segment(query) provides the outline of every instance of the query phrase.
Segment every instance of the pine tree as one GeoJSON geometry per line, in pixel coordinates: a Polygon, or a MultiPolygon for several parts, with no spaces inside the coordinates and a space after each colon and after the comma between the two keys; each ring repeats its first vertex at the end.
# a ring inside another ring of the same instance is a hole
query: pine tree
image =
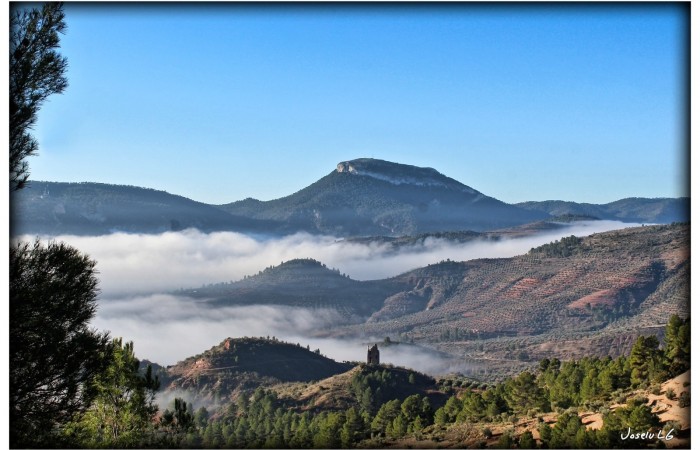
{"type": "Polygon", "coordinates": [[[362,418],[355,408],[351,407],[345,412],[345,422],[341,431],[341,441],[342,447],[347,448],[351,447],[356,442],[364,437],[364,422],[362,418]]]}
{"type": "Polygon", "coordinates": [[[388,427],[401,412],[400,404],[399,400],[395,399],[387,402],[382,405],[373,420],[371,426],[372,432],[377,433],[384,433],[388,427]]]}
{"type": "Polygon", "coordinates": [[[518,448],[525,449],[533,449],[537,448],[536,442],[533,435],[531,431],[526,431],[520,435],[518,444],[518,448]]]}
{"type": "Polygon", "coordinates": [[[196,411],[194,415],[194,419],[195,425],[202,428],[205,427],[209,418],[209,413],[207,409],[203,406],[196,411]]]}
{"type": "Polygon", "coordinates": [[[102,356],[109,342],[108,335],[95,332],[88,326],[97,308],[97,281],[94,261],[64,243],[50,243],[45,247],[37,240],[33,244],[21,243],[10,249],[10,293],[9,300],[10,362],[9,366],[10,440],[11,447],[35,447],[50,444],[55,445],[58,439],[57,429],[71,421],[73,416],[85,411],[95,394],[90,382],[104,369],[105,360],[102,356]]]}
{"type": "Polygon", "coordinates": [[[632,348],[629,359],[629,363],[631,370],[631,375],[630,380],[633,387],[647,384],[662,372],[662,355],[659,349],[659,342],[656,336],[639,336],[632,348]]]}
{"type": "Polygon", "coordinates": [[[123,344],[121,337],[113,340],[106,354],[109,364],[106,370],[95,377],[92,387],[98,394],[88,410],[72,427],[82,439],[81,445],[89,447],[125,447],[144,446],[148,431],[151,427],[153,418],[158,409],[154,402],[159,383],[157,377],[153,378],[150,364],[144,374],[139,373],[139,361],[134,355],[132,342],[123,344]]]}
{"type": "Polygon", "coordinates": [[[529,408],[538,407],[543,410],[547,410],[548,404],[545,391],[538,386],[534,375],[527,371],[521,373],[518,377],[508,381],[505,386],[506,399],[510,408],[519,411],[525,411],[529,408]]]}
{"type": "Polygon", "coordinates": [[[329,413],[323,413],[317,417],[318,421],[318,432],[314,435],[313,440],[314,447],[319,448],[339,448],[341,445],[340,432],[342,428],[344,420],[341,413],[331,412],[329,413]]]}
{"type": "Polygon", "coordinates": [[[669,376],[676,376],[684,372],[690,368],[690,323],[689,319],[683,321],[676,315],[672,315],[666,327],[665,336],[666,345],[665,350],[665,356],[669,365],[669,376]]]}
{"type": "Polygon", "coordinates": [[[10,187],[12,191],[24,188],[29,176],[29,170],[26,158],[37,153],[38,143],[30,133],[31,128],[35,125],[39,108],[50,95],[63,92],[68,83],[64,75],[67,67],[67,60],[56,51],[60,44],[59,35],[66,30],[65,17],[62,3],[45,3],[40,9],[15,7],[10,16],[10,187]]]}

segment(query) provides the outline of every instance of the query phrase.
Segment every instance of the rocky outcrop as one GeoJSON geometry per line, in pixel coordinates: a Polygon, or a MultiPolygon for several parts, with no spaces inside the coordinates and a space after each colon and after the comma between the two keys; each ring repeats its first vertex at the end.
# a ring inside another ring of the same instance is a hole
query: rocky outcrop
{"type": "Polygon", "coordinates": [[[401,185],[405,184],[419,186],[439,187],[443,188],[454,189],[471,194],[480,194],[476,191],[449,178],[432,168],[423,168],[380,160],[369,158],[363,158],[354,160],[341,162],[336,167],[337,173],[345,173],[369,177],[390,183],[394,185],[401,185]]]}

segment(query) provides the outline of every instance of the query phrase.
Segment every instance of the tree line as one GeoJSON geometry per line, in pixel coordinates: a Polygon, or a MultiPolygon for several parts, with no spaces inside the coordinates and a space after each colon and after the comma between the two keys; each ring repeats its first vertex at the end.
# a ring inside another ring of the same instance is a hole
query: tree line
{"type": "MultiPolygon", "coordinates": [[[[628,395],[638,388],[646,388],[689,370],[690,321],[672,315],[666,327],[666,346],[660,347],[656,336],[639,336],[629,356],[583,359],[571,361],[543,358],[535,371],[525,371],[515,377],[491,386],[477,385],[450,396],[443,405],[435,409],[427,397],[419,393],[407,395],[406,385],[423,386],[422,374],[366,366],[354,374],[349,386],[356,403],[344,410],[322,410],[306,409],[288,398],[281,398],[273,391],[262,387],[240,394],[235,402],[212,414],[203,407],[194,412],[192,406],[177,398],[158,420],[152,419],[137,441],[121,441],[141,447],[152,446],[195,448],[343,448],[377,446],[403,438],[425,439],[434,430],[431,425],[442,427],[463,423],[478,425],[502,423],[523,417],[541,417],[540,413],[559,411],[558,420],[552,425],[541,420],[539,427],[539,444],[529,430],[516,437],[511,431],[503,433],[497,444],[498,448],[612,448],[640,447],[640,440],[622,440],[621,432],[628,429],[646,431],[658,428],[662,425],[645,398],[628,395]],[[623,401],[624,405],[613,410],[603,406],[603,426],[598,430],[588,430],[575,410],[579,407],[597,409],[608,401],[623,401]]],[[[95,447],[104,441],[82,441],[95,447]]],[[[484,428],[484,439],[491,436],[490,429],[484,428]]],[[[689,396],[680,405],[689,406],[689,396]]],[[[662,432],[669,433],[672,423],[662,432]]]]}

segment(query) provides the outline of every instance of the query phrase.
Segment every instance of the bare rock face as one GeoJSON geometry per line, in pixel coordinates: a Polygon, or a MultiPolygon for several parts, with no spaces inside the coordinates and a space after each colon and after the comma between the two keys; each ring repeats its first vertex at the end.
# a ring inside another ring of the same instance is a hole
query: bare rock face
{"type": "Polygon", "coordinates": [[[351,164],[351,162],[347,161],[343,162],[340,162],[337,166],[337,172],[342,173],[347,172],[351,172],[355,171],[355,169],[351,164]]]}
{"type": "Polygon", "coordinates": [[[479,200],[485,196],[471,188],[443,175],[433,168],[419,167],[396,163],[370,158],[362,158],[353,160],[340,162],[336,168],[336,172],[369,177],[395,185],[408,185],[428,187],[437,187],[471,194],[476,196],[473,201],[479,200]]]}

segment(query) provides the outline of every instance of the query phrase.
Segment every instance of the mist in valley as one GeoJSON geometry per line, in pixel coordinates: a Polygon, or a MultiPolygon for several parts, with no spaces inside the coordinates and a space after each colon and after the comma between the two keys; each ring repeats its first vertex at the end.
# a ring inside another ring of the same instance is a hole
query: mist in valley
{"type": "MultiPolygon", "coordinates": [[[[262,305],[215,308],[200,301],[175,295],[177,288],[193,288],[212,283],[234,281],[295,258],[313,258],[357,280],[380,279],[394,276],[416,268],[448,259],[459,261],[481,258],[509,257],[525,253],[532,248],[572,234],[580,236],[638,225],[611,221],[591,221],[572,224],[559,229],[525,237],[492,241],[480,240],[459,244],[442,239],[428,238],[414,245],[393,249],[387,244],[347,242],[332,236],[315,236],[303,233],[278,238],[256,239],[239,233],[223,232],[205,234],[193,229],[154,235],[117,233],[100,236],[57,236],[50,239],[69,243],[96,260],[101,292],[99,308],[92,326],[134,342],[138,357],[165,365],[170,365],[217,345],[226,338],[269,336],[306,346],[338,361],[362,361],[366,355],[366,343],[382,340],[385,336],[367,336],[358,341],[314,337],[314,331],[345,323],[343,317],[333,309],[310,309],[262,305]]],[[[429,348],[403,345],[382,348],[382,361],[432,374],[460,371],[465,368],[457,359],[448,359],[429,348]]],[[[24,235],[23,240],[34,239],[24,235]]]]}
{"type": "MultiPolygon", "coordinates": [[[[190,356],[196,355],[218,344],[228,337],[275,337],[280,340],[301,345],[338,361],[364,361],[368,343],[381,341],[384,337],[372,336],[361,339],[338,339],[313,337],[313,331],[345,323],[343,317],[333,309],[313,309],[263,305],[235,307],[213,308],[194,302],[189,298],[162,294],[113,300],[103,303],[94,323],[97,328],[111,330],[113,335],[123,336],[136,343],[135,348],[138,356],[165,365],[172,365],[190,356]]],[[[400,344],[383,347],[381,355],[382,362],[412,368],[428,373],[441,373],[455,371],[455,361],[429,348],[413,345],[400,344]]]]}

